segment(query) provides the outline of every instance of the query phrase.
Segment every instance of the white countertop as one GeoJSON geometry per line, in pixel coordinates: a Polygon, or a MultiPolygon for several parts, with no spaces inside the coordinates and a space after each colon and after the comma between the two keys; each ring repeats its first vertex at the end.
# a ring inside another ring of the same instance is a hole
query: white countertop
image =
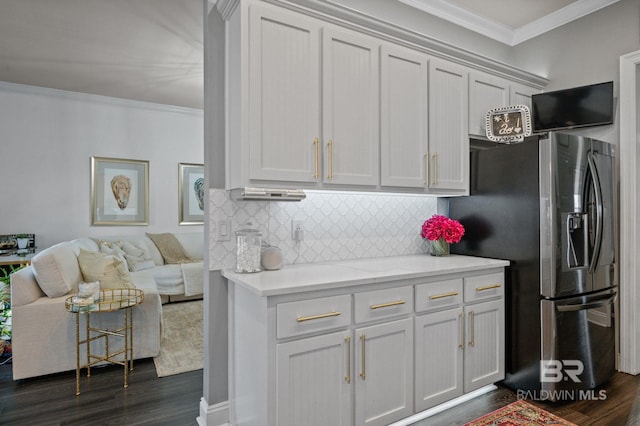
{"type": "Polygon", "coordinates": [[[413,255],[340,261],[285,265],[281,270],[242,274],[233,272],[233,270],[223,270],[222,275],[234,283],[242,285],[260,296],[272,296],[366,284],[404,279],[409,279],[495,268],[509,266],[509,261],[457,255],[438,257],[426,255],[413,255]]]}

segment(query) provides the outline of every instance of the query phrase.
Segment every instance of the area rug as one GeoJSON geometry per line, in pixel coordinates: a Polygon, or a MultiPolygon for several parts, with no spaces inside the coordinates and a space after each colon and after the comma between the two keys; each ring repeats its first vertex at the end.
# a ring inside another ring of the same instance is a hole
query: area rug
{"type": "Polygon", "coordinates": [[[161,343],[160,356],[153,358],[158,377],[163,377],[196,370],[203,368],[203,317],[202,300],[187,302],[171,303],[162,306],[161,343]]]}
{"type": "Polygon", "coordinates": [[[508,405],[470,422],[463,426],[516,426],[520,425],[533,426],[578,426],[542,409],[523,400],[519,400],[508,405]]]}

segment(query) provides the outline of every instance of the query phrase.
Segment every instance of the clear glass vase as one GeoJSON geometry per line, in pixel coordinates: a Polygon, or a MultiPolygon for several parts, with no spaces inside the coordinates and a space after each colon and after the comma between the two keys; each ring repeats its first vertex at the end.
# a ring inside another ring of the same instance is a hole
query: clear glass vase
{"type": "Polygon", "coordinates": [[[448,256],[450,253],[450,244],[448,243],[442,237],[437,240],[431,240],[430,243],[431,243],[430,254],[433,256],[448,256]]]}

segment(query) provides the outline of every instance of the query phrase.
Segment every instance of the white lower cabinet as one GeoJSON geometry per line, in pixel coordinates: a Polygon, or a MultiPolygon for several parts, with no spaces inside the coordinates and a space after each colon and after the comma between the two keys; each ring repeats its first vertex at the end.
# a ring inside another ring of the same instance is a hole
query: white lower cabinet
{"type": "MultiPolygon", "coordinates": [[[[416,375],[415,380],[415,405],[416,411],[424,410],[504,378],[504,348],[505,330],[503,288],[503,274],[491,274],[464,279],[464,299],[468,301],[464,306],[416,316],[415,321],[416,336],[415,343],[416,375]],[[488,301],[476,302],[485,298],[494,299],[488,301]],[[479,289],[481,296],[476,295],[479,289]]],[[[461,280],[451,280],[445,282],[419,286],[434,289],[434,294],[429,297],[432,301],[452,300],[447,307],[456,303],[455,298],[459,297],[462,289],[461,280]]],[[[425,298],[416,297],[417,305],[425,298]]]]}
{"type": "Polygon", "coordinates": [[[277,424],[281,426],[318,425],[352,425],[352,399],[350,372],[351,368],[350,349],[350,332],[337,332],[329,334],[294,341],[277,345],[277,424]]]}
{"type": "Polygon", "coordinates": [[[230,287],[231,425],[306,426],[383,426],[405,418],[490,383],[504,378],[504,285],[502,268],[495,268],[483,274],[451,274],[441,280],[415,278],[391,282],[381,282],[314,292],[310,295],[260,296],[239,285],[230,287]]]}
{"type": "Polygon", "coordinates": [[[354,377],[355,385],[355,425],[383,426],[409,416],[413,414],[413,318],[407,318],[401,320],[355,329],[355,357],[356,373],[354,377]]]}

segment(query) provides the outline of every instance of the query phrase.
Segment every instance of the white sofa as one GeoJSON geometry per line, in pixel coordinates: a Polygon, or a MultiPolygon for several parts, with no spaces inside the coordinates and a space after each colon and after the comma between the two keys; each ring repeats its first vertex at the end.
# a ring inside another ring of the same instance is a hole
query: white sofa
{"type": "MultiPolygon", "coordinates": [[[[164,259],[155,244],[145,235],[91,238],[82,238],[57,244],[38,253],[32,260],[32,265],[13,274],[11,278],[13,378],[15,380],[76,369],[75,315],[65,310],[65,300],[77,291],[79,282],[84,281],[77,257],[81,250],[99,251],[98,240],[113,241],[128,241],[140,245],[145,245],[154,264],[151,268],[129,273],[133,285],[144,291],[144,302],[133,308],[133,359],[156,357],[160,352],[161,295],[165,300],[169,297],[188,298],[201,297],[203,273],[203,233],[175,233],[187,255],[197,261],[189,264],[164,264],[164,259]],[[51,283],[71,288],[66,294],[57,295],[63,291],[51,291],[51,283]]],[[[94,314],[90,317],[92,326],[107,328],[116,328],[121,326],[123,319],[122,312],[94,314]]],[[[103,353],[103,339],[93,343],[92,352],[103,353]]],[[[109,339],[110,350],[116,349],[122,339],[109,339]]],[[[85,315],[80,315],[82,334],[85,315]]],[[[81,347],[81,359],[86,359],[85,350],[81,347]]]]}

